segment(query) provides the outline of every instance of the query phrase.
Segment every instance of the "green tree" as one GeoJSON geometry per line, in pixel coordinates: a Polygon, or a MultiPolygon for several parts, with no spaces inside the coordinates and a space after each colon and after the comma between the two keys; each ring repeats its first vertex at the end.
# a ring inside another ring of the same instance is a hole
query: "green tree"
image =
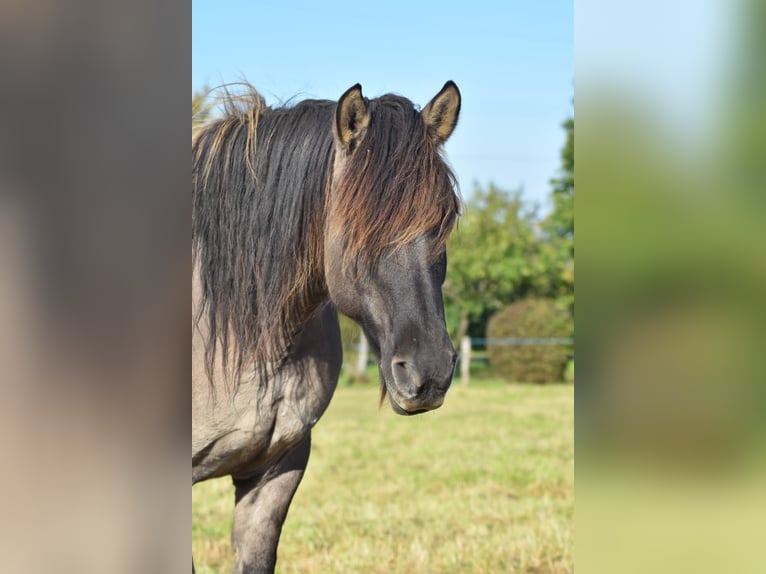
{"type": "Polygon", "coordinates": [[[487,321],[492,314],[519,299],[532,296],[552,298],[573,310],[574,300],[574,121],[571,117],[562,124],[567,136],[561,154],[561,168],[557,178],[551,179],[553,211],[540,222],[535,211],[524,205],[520,191],[508,192],[490,184],[485,190],[476,185],[473,195],[467,202],[458,228],[452,235],[448,244],[448,272],[443,291],[448,324],[456,340],[467,334],[481,337],[485,335],[487,321]]]}
{"type": "Polygon", "coordinates": [[[553,297],[570,306],[574,305],[574,119],[569,118],[562,125],[566,132],[565,144],[561,152],[561,167],[559,177],[551,180],[552,187],[553,211],[543,222],[541,226],[544,233],[544,240],[541,246],[541,258],[544,262],[546,287],[541,295],[553,297]]]}
{"type": "Polygon", "coordinates": [[[476,186],[474,193],[467,202],[457,230],[451,236],[448,245],[448,271],[443,290],[448,321],[456,341],[469,332],[469,326],[477,326],[477,335],[483,336],[485,323],[490,315],[515,300],[538,290],[541,270],[538,258],[539,243],[535,233],[535,213],[525,208],[519,191],[507,192],[490,183],[486,189],[476,186]]]}

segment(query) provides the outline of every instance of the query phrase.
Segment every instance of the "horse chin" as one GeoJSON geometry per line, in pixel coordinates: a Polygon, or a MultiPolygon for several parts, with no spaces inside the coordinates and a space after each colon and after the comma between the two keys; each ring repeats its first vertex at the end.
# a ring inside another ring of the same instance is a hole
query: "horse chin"
{"type": "Polygon", "coordinates": [[[411,416],[424,413],[440,407],[443,402],[443,397],[439,400],[433,401],[428,404],[424,404],[420,401],[417,402],[401,397],[397,390],[384,380],[384,384],[388,392],[389,401],[394,412],[400,415],[407,416],[411,416]]]}
{"type": "Polygon", "coordinates": [[[406,410],[399,405],[393,398],[389,393],[390,403],[394,412],[400,415],[407,416],[411,416],[427,412],[429,409],[424,408],[413,410],[406,410]]]}

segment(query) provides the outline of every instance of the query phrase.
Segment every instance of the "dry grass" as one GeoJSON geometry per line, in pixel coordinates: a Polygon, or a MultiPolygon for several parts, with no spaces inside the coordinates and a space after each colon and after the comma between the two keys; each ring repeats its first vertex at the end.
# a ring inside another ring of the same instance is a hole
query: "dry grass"
{"type": "MultiPolygon", "coordinates": [[[[277,571],[281,573],[330,572],[362,572],[366,574],[400,572],[515,572],[560,573],[573,571],[574,454],[573,449],[573,387],[569,385],[485,385],[452,388],[444,406],[436,412],[409,418],[395,416],[386,406],[378,412],[376,387],[339,388],[327,413],[315,428],[309,468],[293,502],[282,533],[277,571]]],[[[230,480],[218,480],[195,486],[192,497],[193,511],[192,547],[198,574],[231,570],[230,526],[233,498],[230,480]]]]}

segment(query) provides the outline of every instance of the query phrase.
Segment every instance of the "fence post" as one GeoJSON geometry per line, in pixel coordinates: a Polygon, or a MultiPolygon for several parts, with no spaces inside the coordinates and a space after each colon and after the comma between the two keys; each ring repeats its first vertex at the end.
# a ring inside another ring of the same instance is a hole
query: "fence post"
{"type": "Polygon", "coordinates": [[[470,337],[466,336],[461,338],[460,349],[461,379],[463,385],[466,386],[469,384],[471,345],[470,337]]]}
{"type": "Polygon", "coordinates": [[[364,333],[360,331],[360,338],[356,369],[357,373],[360,377],[364,377],[366,374],[366,370],[369,352],[369,346],[368,341],[364,333]]]}

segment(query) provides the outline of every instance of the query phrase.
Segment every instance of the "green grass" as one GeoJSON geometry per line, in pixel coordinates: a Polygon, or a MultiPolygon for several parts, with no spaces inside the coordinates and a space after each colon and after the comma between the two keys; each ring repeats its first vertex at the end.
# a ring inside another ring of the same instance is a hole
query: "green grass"
{"type": "MultiPolygon", "coordinates": [[[[315,429],[308,470],[291,506],[279,546],[278,573],[332,572],[372,573],[411,572],[573,572],[574,455],[573,450],[573,387],[569,385],[510,385],[487,382],[465,388],[454,384],[442,409],[414,417],[395,416],[387,405],[377,410],[377,386],[339,387],[328,410],[315,429]]],[[[198,573],[229,572],[232,560],[229,538],[233,497],[230,480],[222,479],[194,486],[192,497],[193,518],[192,548],[198,573]]]]}

